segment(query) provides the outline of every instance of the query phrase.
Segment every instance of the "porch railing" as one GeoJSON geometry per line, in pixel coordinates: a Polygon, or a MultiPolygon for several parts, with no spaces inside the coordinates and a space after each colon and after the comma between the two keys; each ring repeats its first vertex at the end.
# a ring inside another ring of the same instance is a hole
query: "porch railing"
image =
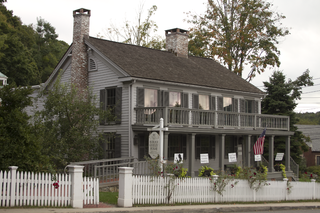
{"type": "Polygon", "coordinates": [[[289,130],[290,119],[289,116],[270,115],[264,114],[243,113],[220,111],[216,111],[193,109],[184,108],[176,107],[141,107],[135,108],[136,114],[136,124],[142,125],[149,124],[155,125],[159,123],[160,118],[164,118],[164,126],[171,125],[196,126],[210,126],[215,128],[224,127],[241,128],[245,128],[262,129],[266,127],[269,129],[284,130],[289,130]]]}

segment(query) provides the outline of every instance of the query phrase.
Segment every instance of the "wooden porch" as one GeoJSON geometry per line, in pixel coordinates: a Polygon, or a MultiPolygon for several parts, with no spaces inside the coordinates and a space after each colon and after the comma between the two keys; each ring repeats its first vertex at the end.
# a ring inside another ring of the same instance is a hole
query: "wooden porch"
{"type": "Polygon", "coordinates": [[[155,125],[159,123],[160,118],[164,118],[164,126],[193,126],[219,128],[249,129],[263,129],[267,127],[270,130],[276,130],[289,131],[290,125],[290,120],[289,116],[283,116],[262,114],[246,113],[233,112],[219,111],[214,111],[194,109],[175,107],[140,107],[135,109],[136,114],[135,125],[155,125]]]}

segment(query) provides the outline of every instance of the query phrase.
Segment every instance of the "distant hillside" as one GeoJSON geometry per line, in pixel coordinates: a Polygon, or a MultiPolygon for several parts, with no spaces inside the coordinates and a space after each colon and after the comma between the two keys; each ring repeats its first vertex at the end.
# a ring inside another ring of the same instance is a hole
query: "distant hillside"
{"type": "Polygon", "coordinates": [[[300,121],[296,124],[311,125],[320,125],[320,112],[316,112],[318,113],[297,113],[296,116],[299,120],[300,121]]]}

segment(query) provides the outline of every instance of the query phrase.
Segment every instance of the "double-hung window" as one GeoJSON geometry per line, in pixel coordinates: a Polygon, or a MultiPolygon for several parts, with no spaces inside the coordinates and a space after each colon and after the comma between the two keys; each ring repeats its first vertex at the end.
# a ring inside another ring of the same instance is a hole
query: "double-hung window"
{"type": "Polygon", "coordinates": [[[112,133],[104,133],[103,135],[103,139],[101,140],[101,144],[103,151],[103,155],[102,157],[106,159],[116,158],[120,158],[121,156],[121,135],[110,132],[112,133]]]}
{"type": "Polygon", "coordinates": [[[121,119],[122,101],[122,88],[120,87],[110,87],[112,88],[107,88],[100,90],[100,103],[101,109],[108,111],[107,115],[103,118],[100,118],[100,123],[101,125],[106,124],[110,124],[114,123],[119,124],[121,123],[121,119]]]}
{"type": "Polygon", "coordinates": [[[169,95],[169,106],[172,107],[181,107],[181,93],[179,92],[171,92],[170,90],[169,95]]]}
{"type": "Polygon", "coordinates": [[[145,89],[144,92],[144,107],[157,107],[158,105],[158,90],[152,89],[145,89]]]}

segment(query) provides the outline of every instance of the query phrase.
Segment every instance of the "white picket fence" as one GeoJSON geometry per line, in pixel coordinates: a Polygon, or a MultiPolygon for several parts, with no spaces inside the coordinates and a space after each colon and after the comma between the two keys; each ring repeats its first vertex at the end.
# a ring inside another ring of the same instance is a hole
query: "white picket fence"
{"type": "Polygon", "coordinates": [[[287,184],[287,181],[267,181],[265,186],[264,186],[257,191],[250,188],[247,180],[234,180],[229,182],[224,191],[222,196],[212,190],[214,184],[207,178],[193,178],[175,179],[170,182],[170,177],[160,177],[142,176],[132,175],[132,204],[153,204],[168,203],[168,196],[170,196],[170,192],[172,192],[170,203],[203,203],[226,202],[243,202],[268,201],[291,200],[305,200],[320,199],[320,184],[315,182],[290,182],[291,187],[289,192],[287,184]],[[235,187],[230,187],[232,183],[235,187]]]}
{"type": "MultiPolygon", "coordinates": [[[[42,173],[24,172],[16,171],[17,167],[10,167],[10,171],[0,171],[0,206],[11,206],[9,207],[18,206],[48,206],[63,207],[72,205],[72,187],[82,187],[72,183],[72,180],[68,174],[59,174],[53,175],[49,173],[42,173]],[[58,183],[59,187],[55,188],[54,183],[58,183]]],[[[99,204],[99,182],[98,178],[91,178],[83,177],[83,204],[99,204]]]]}

